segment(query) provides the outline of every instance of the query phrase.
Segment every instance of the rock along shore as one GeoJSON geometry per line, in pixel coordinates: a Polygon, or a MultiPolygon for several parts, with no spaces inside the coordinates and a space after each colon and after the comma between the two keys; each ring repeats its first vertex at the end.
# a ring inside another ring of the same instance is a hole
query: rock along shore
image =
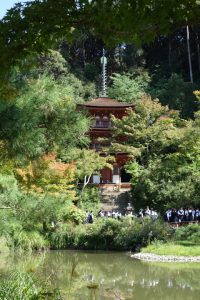
{"type": "Polygon", "coordinates": [[[182,256],[164,255],[160,255],[149,253],[137,253],[131,255],[131,258],[138,259],[144,261],[164,262],[199,262],[200,264],[200,256],[182,256]]]}

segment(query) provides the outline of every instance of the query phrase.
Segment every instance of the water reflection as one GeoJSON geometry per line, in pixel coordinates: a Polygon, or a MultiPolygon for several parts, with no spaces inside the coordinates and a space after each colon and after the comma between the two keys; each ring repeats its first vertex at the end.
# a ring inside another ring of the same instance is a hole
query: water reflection
{"type": "Polygon", "coordinates": [[[42,279],[49,278],[53,285],[61,288],[67,299],[85,300],[92,299],[100,300],[105,299],[131,299],[150,300],[161,299],[165,300],[170,299],[174,300],[185,299],[199,299],[200,287],[199,288],[200,269],[200,265],[196,264],[177,264],[173,263],[167,264],[162,263],[158,264],[146,262],[140,262],[132,259],[127,255],[123,253],[102,253],[70,251],[52,251],[47,253],[27,255],[12,255],[1,257],[0,264],[0,272],[3,273],[13,268],[27,271],[42,279]]]}

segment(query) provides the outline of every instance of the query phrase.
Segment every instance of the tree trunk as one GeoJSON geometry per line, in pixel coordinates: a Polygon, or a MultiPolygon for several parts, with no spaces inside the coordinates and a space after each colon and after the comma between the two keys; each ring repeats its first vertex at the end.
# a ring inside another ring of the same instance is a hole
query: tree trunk
{"type": "Polygon", "coordinates": [[[83,41],[82,46],[82,55],[83,63],[83,67],[85,70],[86,60],[86,56],[85,53],[86,55],[85,51],[86,53],[85,48],[85,41],[83,41]]]}
{"type": "Polygon", "coordinates": [[[186,28],[187,34],[187,42],[188,58],[189,65],[190,77],[190,82],[193,83],[193,76],[192,67],[191,58],[190,43],[190,34],[188,24],[186,28]]]}
{"type": "Polygon", "coordinates": [[[196,42],[197,52],[198,64],[198,68],[200,74],[200,50],[199,37],[197,32],[196,34],[196,42]]]}
{"type": "Polygon", "coordinates": [[[92,175],[92,174],[88,176],[85,176],[84,178],[84,182],[83,187],[81,191],[81,195],[82,195],[85,188],[89,182],[92,175]]]}
{"type": "Polygon", "coordinates": [[[168,47],[168,61],[169,67],[171,70],[171,39],[169,36],[168,47]]]}

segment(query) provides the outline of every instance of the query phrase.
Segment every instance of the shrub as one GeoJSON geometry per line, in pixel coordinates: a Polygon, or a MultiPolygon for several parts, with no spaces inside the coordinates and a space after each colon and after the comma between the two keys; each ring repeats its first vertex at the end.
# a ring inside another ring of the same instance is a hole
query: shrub
{"type": "Polygon", "coordinates": [[[83,209],[86,211],[92,211],[96,214],[98,211],[100,207],[100,196],[98,188],[94,187],[86,187],[81,197],[80,203],[79,204],[81,209],[83,209]]]}
{"type": "Polygon", "coordinates": [[[134,219],[131,223],[126,220],[122,223],[126,223],[121,228],[115,238],[115,242],[116,246],[123,250],[134,250],[139,249],[137,248],[141,246],[145,246],[152,241],[156,239],[165,240],[167,240],[169,235],[171,231],[171,228],[167,226],[162,221],[158,220],[154,221],[150,219],[146,218],[142,219],[134,219]]]}
{"type": "Polygon", "coordinates": [[[200,245],[200,226],[197,224],[190,224],[190,225],[183,227],[178,228],[175,232],[174,236],[174,240],[179,242],[182,241],[182,243],[187,242],[195,244],[200,245]]]}
{"type": "Polygon", "coordinates": [[[7,278],[1,281],[0,286],[0,299],[19,300],[40,300],[44,299],[49,300],[62,300],[62,298],[58,290],[50,288],[46,283],[42,284],[42,286],[40,282],[40,284],[29,275],[28,274],[18,273],[14,273],[7,278]]]}
{"type": "Polygon", "coordinates": [[[65,249],[72,246],[73,244],[73,238],[72,236],[74,228],[74,224],[72,223],[68,223],[66,224],[62,224],[53,232],[49,235],[49,240],[51,249],[65,249]]]}
{"type": "Polygon", "coordinates": [[[35,231],[30,231],[21,230],[17,231],[14,231],[12,235],[8,237],[7,236],[9,247],[12,249],[16,249],[28,251],[37,250],[43,250],[47,248],[48,248],[49,244],[48,242],[39,232],[35,231]]]}
{"type": "Polygon", "coordinates": [[[70,222],[74,222],[76,224],[80,224],[84,221],[85,217],[85,212],[78,208],[74,205],[72,205],[68,207],[66,211],[63,220],[64,218],[64,221],[70,222]]]}
{"type": "Polygon", "coordinates": [[[50,237],[50,244],[53,249],[63,249],[70,248],[94,250],[134,250],[140,246],[145,246],[153,239],[167,240],[169,234],[171,229],[165,223],[158,221],[154,221],[147,219],[142,220],[138,219],[131,220],[130,218],[125,218],[120,221],[109,218],[104,219],[98,219],[94,224],[81,224],[77,226],[70,225],[66,226],[62,225],[56,232],[52,233],[50,237]]]}

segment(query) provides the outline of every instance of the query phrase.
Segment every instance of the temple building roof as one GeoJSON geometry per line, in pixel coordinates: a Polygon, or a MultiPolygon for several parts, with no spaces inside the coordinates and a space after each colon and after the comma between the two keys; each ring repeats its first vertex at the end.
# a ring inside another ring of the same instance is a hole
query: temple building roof
{"type": "Polygon", "coordinates": [[[82,105],[86,107],[114,107],[118,108],[117,107],[121,108],[132,107],[135,105],[131,103],[121,102],[118,101],[118,100],[107,97],[100,97],[95,99],[94,99],[90,101],[86,102],[83,104],[82,105]]]}

